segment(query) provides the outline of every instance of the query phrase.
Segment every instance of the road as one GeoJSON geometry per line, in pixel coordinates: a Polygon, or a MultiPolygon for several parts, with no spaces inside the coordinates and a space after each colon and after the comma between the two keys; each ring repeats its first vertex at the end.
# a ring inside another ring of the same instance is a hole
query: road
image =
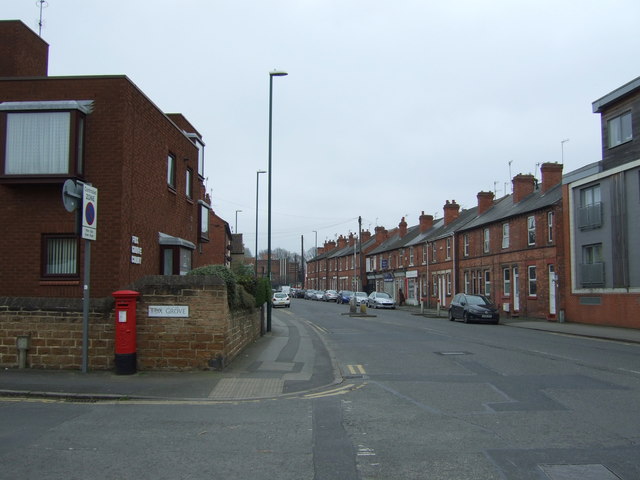
{"type": "Polygon", "coordinates": [[[167,479],[183,478],[351,480],[361,479],[534,480],[640,479],[640,345],[575,337],[505,326],[452,323],[443,318],[428,318],[396,310],[369,310],[369,317],[349,317],[347,306],[295,299],[291,309],[278,310],[273,314],[287,323],[299,325],[323,342],[344,379],[340,389],[333,385],[312,394],[246,402],[72,403],[16,400],[0,402],[0,459],[3,478],[142,478],[167,479]]]}

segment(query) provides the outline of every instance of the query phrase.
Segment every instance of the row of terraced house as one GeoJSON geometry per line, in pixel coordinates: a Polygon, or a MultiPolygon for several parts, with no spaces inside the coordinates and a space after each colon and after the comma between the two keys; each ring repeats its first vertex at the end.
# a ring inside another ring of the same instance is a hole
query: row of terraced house
{"type": "Polygon", "coordinates": [[[640,256],[637,249],[640,236],[640,77],[593,102],[593,112],[601,115],[602,160],[563,175],[563,164],[543,163],[540,168],[541,179],[529,174],[518,174],[512,180],[512,193],[496,199],[492,192],[478,192],[476,206],[464,210],[453,200],[444,202],[442,218],[421,214],[417,225],[408,226],[404,218],[391,231],[377,225],[373,234],[364,230],[358,239],[352,234],[324,244],[307,264],[306,288],[386,291],[399,302],[402,296],[410,306],[422,304],[429,308],[447,308],[455,294],[461,292],[487,295],[506,315],[639,328],[640,324],[640,256]]]}

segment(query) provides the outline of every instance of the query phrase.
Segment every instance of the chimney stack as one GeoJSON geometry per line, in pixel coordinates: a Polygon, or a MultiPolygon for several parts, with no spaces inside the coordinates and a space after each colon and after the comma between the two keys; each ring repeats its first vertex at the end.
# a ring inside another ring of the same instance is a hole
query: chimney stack
{"type": "Polygon", "coordinates": [[[482,214],[488,210],[493,206],[494,194],[493,192],[486,192],[482,191],[477,194],[478,208],[478,215],[482,214]]]}
{"type": "Polygon", "coordinates": [[[402,217],[401,221],[398,226],[399,232],[399,234],[401,238],[405,236],[407,232],[407,224],[405,220],[405,217],[402,217]]]}
{"type": "Polygon", "coordinates": [[[543,163],[541,166],[542,186],[541,188],[543,193],[562,182],[562,177],[563,165],[556,163],[543,163]]]}
{"type": "Polygon", "coordinates": [[[424,211],[423,210],[419,218],[420,232],[425,232],[433,227],[433,216],[431,215],[425,215],[424,211]]]}
{"type": "Polygon", "coordinates": [[[444,225],[447,225],[453,221],[458,218],[459,214],[460,205],[458,205],[453,199],[450,203],[448,199],[443,207],[444,211],[444,225]]]}
{"type": "Polygon", "coordinates": [[[513,200],[514,204],[519,202],[529,195],[534,192],[535,184],[535,179],[533,175],[529,174],[517,174],[513,179],[513,200]]]}

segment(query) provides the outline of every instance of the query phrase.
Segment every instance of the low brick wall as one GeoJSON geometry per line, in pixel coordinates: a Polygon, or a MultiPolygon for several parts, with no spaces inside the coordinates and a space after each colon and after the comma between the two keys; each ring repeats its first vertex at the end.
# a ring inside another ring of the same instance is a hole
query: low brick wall
{"type": "MultiPolygon", "coordinates": [[[[229,363],[247,346],[260,336],[260,314],[258,310],[230,312],[227,301],[226,287],[220,279],[207,276],[154,276],[146,277],[128,288],[140,292],[136,310],[137,324],[137,365],[139,370],[183,370],[220,368],[229,363]],[[166,306],[188,306],[189,316],[185,318],[148,317],[149,306],[166,306]]],[[[18,366],[17,336],[30,335],[30,349],[27,356],[27,366],[31,368],[52,369],[80,369],[82,361],[82,301],[77,299],[0,298],[0,366],[12,368],[18,366]]],[[[108,370],[114,368],[115,343],[114,302],[112,298],[91,301],[89,322],[89,370],[108,370]]]]}

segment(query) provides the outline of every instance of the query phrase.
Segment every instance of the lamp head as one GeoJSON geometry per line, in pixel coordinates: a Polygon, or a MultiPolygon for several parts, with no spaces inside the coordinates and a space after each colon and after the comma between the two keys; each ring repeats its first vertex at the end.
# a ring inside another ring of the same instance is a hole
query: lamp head
{"type": "Polygon", "coordinates": [[[259,170],[258,169],[257,174],[267,173],[265,170],[259,170]]]}
{"type": "Polygon", "coordinates": [[[271,72],[269,72],[269,75],[273,77],[274,76],[287,76],[288,74],[287,72],[280,70],[275,70],[275,69],[271,72]]]}

